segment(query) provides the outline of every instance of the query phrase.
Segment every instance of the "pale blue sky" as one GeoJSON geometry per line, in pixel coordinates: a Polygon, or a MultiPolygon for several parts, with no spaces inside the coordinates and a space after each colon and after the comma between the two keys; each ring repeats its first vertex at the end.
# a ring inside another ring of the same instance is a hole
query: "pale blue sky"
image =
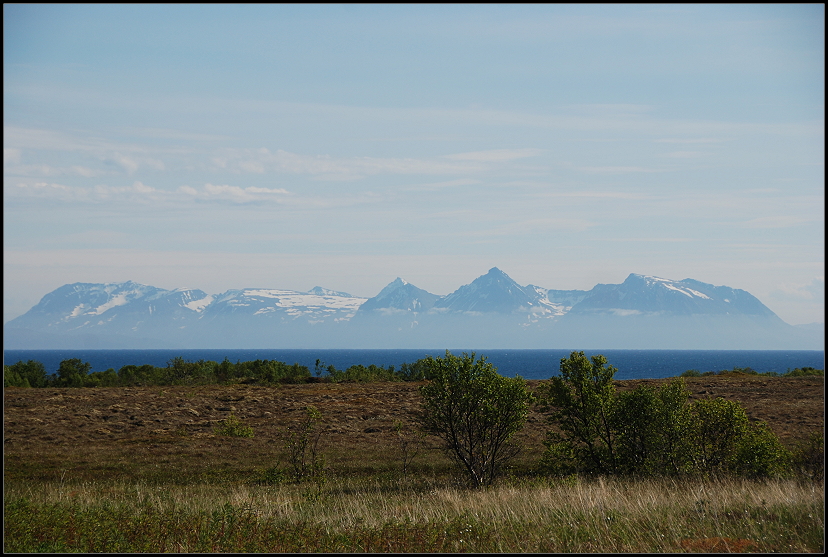
{"type": "Polygon", "coordinates": [[[824,5],[510,6],[309,6],[11,5],[4,5],[4,322],[25,312],[48,292],[66,283],[136,281],[164,288],[193,287],[215,294],[230,288],[267,287],[307,290],[316,285],[370,297],[398,276],[432,292],[445,295],[496,265],[520,283],[560,289],[589,289],[597,283],[621,283],[631,271],[675,279],[689,278],[748,290],[790,324],[824,322],[824,5]]]}

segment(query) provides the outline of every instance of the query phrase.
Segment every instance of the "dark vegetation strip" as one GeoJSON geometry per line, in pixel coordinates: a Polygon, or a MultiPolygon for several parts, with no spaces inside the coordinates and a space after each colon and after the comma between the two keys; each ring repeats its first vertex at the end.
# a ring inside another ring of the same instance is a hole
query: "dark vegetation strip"
{"type": "MultiPolygon", "coordinates": [[[[147,364],[122,366],[117,372],[112,368],[99,372],[91,372],[91,364],[76,358],[63,360],[56,373],[49,374],[42,363],[35,360],[22,361],[9,365],[4,365],[4,387],[112,387],[235,384],[259,384],[329,382],[418,381],[431,379],[426,359],[417,360],[413,364],[403,363],[398,370],[393,365],[386,368],[372,364],[368,366],[354,365],[343,371],[317,360],[313,375],[308,367],[295,363],[291,365],[274,360],[256,360],[232,363],[226,358],[221,362],[200,360],[195,362],[187,361],[180,356],[168,361],[166,368],[147,364]]],[[[736,369],[701,372],[697,370],[687,370],[679,377],[735,376],[748,375],[776,377],[824,376],[824,370],[807,367],[790,369],[783,373],[771,372],[757,372],[749,367],[736,369]]]]}

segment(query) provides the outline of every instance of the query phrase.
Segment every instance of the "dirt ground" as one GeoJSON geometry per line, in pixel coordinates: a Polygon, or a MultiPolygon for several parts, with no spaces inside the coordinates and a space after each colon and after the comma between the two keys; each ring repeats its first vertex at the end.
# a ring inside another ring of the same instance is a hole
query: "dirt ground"
{"type": "MultiPolygon", "coordinates": [[[[323,439],[321,448],[332,467],[369,473],[378,461],[399,458],[400,444],[393,425],[398,420],[410,428],[420,406],[419,383],[386,383],[348,384],[317,383],[268,387],[243,385],[233,386],[32,389],[4,388],[4,461],[6,478],[71,474],[78,478],[105,475],[145,476],[154,469],[158,474],[171,465],[196,474],[205,462],[213,469],[234,469],[273,466],[282,451],[285,426],[303,419],[305,406],[315,405],[323,414],[323,439]],[[255,436],[250,439],[214,435],[214,426],[232,413],[254,429],[255,436]]],[[[741,402],[751,419],[765,420],[786,445],[807,437],[811,432],[824,430],[824,378],[772,378],[750,377],[737,378],[709,377],[686,379],[692,398],[720,397],[741,402]]],[[[528,461],[539,456],[546,427],[545,417],[534,408],[520,437],[526,447],[523,455],[528,461]]],[[[631,380],[615,382],[621,391],[643,384],[657,385],[665,380],[631,380]]],[[[437,453],[424,457],[431,462],[440,462],[437,453]]],[[[535,389],[540,381],[529,381],[530,388],[535,389]]]]}

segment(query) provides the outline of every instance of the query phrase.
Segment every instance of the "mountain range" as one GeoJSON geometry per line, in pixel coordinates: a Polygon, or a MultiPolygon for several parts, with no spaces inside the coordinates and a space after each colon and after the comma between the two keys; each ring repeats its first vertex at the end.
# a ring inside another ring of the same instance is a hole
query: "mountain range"
{"type": "Polygon", "coordinates": [[[306,292],[265,288],[248,288],[215,295],[196,289],[166,290],[133,282],[102,284],[78,283],[65,285],[50,293],[25,314],[4,324],[4,349],[109,348],[423,348],[722,349],[824,349],[824,328],[789,326],[751,294],[743,290],[686,279],[679,281],[632,273],[622,284],[599,284],[590,290],[555,290],[533,285],[521,286],[497,267],[446,296],[434,295],[398,277],[371,299],[317,286],[306,292]]]}

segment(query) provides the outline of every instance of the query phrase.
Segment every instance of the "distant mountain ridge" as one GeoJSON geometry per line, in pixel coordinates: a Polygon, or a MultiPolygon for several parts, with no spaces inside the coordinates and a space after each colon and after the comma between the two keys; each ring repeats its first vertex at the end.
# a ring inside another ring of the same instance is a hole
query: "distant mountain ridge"
{"type": "Polygon", "coordinates": [[[622,284],[598,284],[589,291],[548,289],[533,285],[522,286],[496,267],[446,296],[434,295],[398,277],[370,299],[317,286],[306,292],[268,288],[245,288],[212,295],[197,289],[165,290],[132,282],[109,284],[77,283],[63,286],[46,295],[36,306],[4,326],[4,348],[139,347],[383,348],[467,346],[473,348],[544,348],[567,347],[629,348],[811,348],[825,345],[819,328],[791,327],[747,291],[685,279],[679,281],[631,273],[622,284]]]}

